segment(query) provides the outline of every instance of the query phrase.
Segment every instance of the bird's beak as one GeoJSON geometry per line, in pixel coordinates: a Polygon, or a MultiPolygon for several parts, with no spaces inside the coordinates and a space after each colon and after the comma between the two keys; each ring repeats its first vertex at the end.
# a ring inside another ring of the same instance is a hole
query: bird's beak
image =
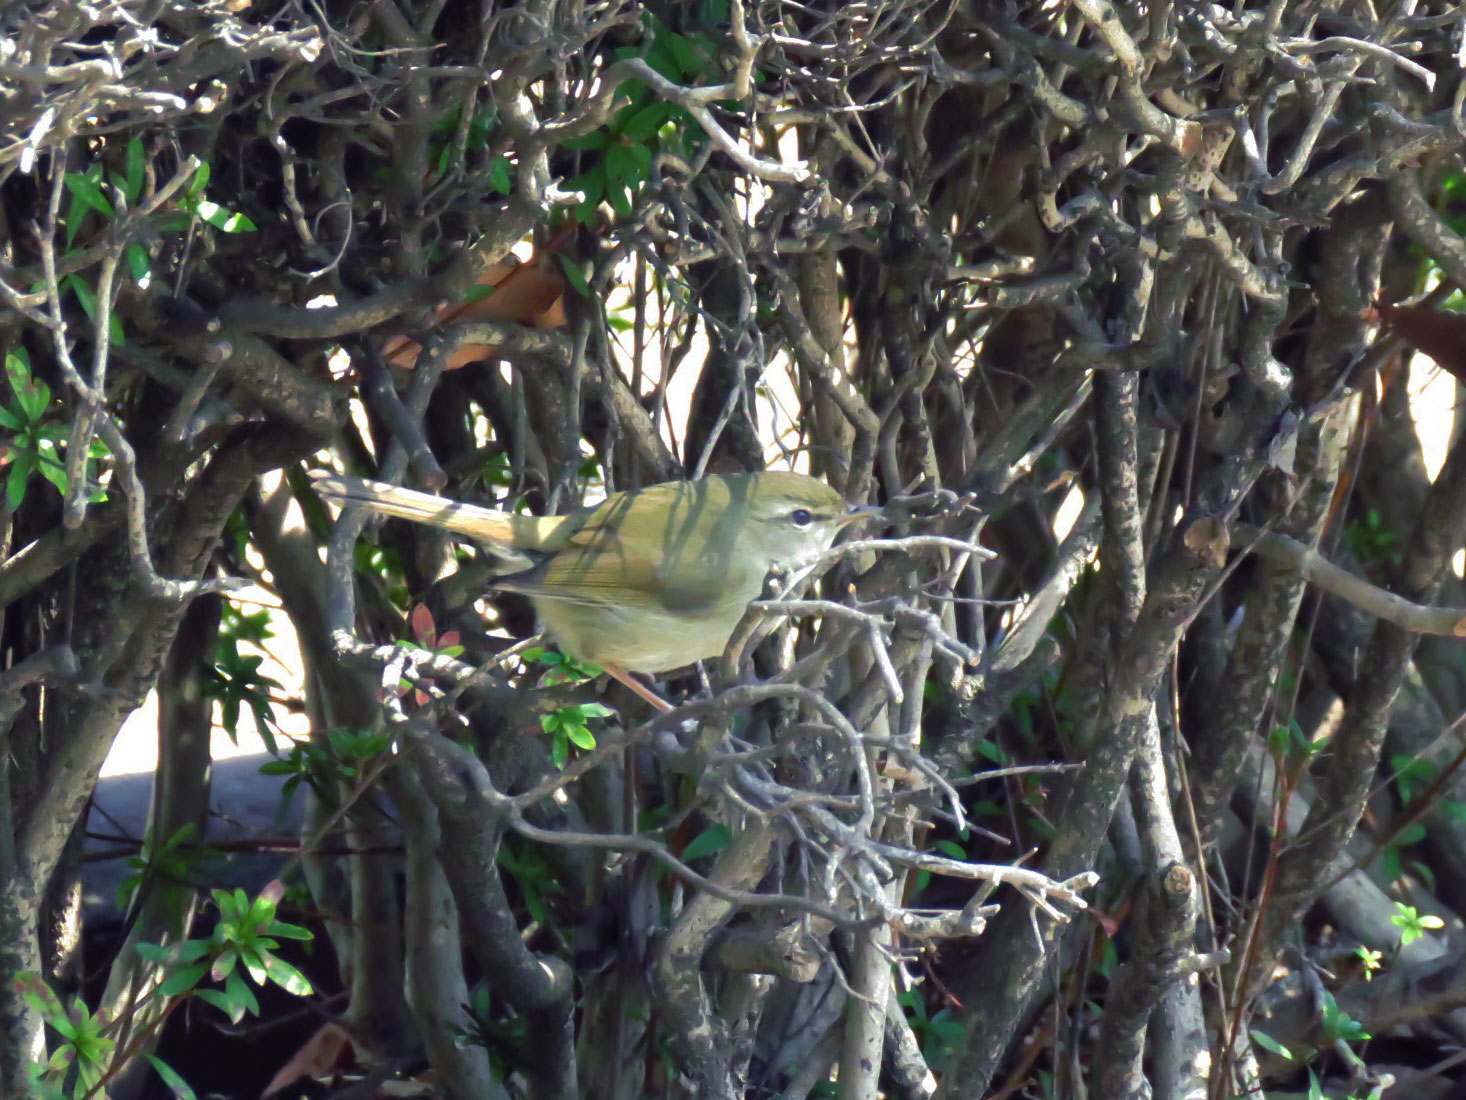
{"type": "Polygon", "coordinates": [[[851,507],[845,515],[841,517],[841,526],[847,526],[862,520],[881,514],[883,510],[880,506],[870,505],[851,507]]]}

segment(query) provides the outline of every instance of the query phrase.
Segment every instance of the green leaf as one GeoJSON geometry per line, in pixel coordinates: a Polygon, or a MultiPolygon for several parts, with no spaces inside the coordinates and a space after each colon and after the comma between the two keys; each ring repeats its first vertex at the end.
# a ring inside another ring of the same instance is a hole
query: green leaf
{"type": "Polygon", "coordinates": [[[679,61],[666,38],[671,36],[655,39],[650,48],[642,55],[644,60],[653,70],[674,83],[680,83],[686,78],[679,61]]]}
{"type": "Polygon", "coordinates": [[[593,734],[584,724],[568,723],[565,727],[565,731],[570,740],[578,747],[585,750],[593,750],[596,746],[596,742],[593,734]]]}
{"type": "Polygon", "coordinates": [[[1384,883],[1394,883],[1401,877],[1401,856],[1399,848],[1393,845],[1387,845],[1380,850],[1380,873],[1384,883]]]}
{"type": "Polygon", "coordinates": [[[215,959],[210,971],[210,979],[215,982],[224,981],[235,971],[238,963],[238,956],[230,951],[220,955],[215,959]]]}
{"type": "Polygon", "coordinates": [[[151,270],[151,258],[141,244],[133,243],[127,246],[126,256],[131,273],[135,281],[140,282],[149,277],[151,270]]]}
{"type": "Polygon", "coordinates": [[[582,173],[567,182],[566,189],[583,193],[585,197],[581,205],[594,207],[605,193],[606,177],[604,169],[599,167],[593,171],[582,173]]]}
{"type": "Polygon", "coordinates": [[[0,426],[12,432],[21,432],[27,427],[26,423],[17,413],[13,412],[4,406],[0,406],[0,426]]]}
{"type": "Polygon", "coordinates": [[[613,210],[622,218],[630,218],[633,212],[634,200],[630,189],[624,182],[616,182],[609,186],[607,196],[613,210]]]}
{"type": "MultiPolygon", "coordinates": [[[[674,109],[672,105],[664,101],[656,101],[634,112],[618,128],[621,134],[634,142],[645,143],[655,136],[665,122],[670,120],[674,109]]],[[[649,163],[651,150],[644,145],[637,146],[646,149],[649,163]]]]}
{"type": "Polygon", "coordinates": [[[725,825],[715,823],[709,826],[688,843],[681,856],[684,863],[716,854],[726,848],[731,841],[731,833],[725,825]]]}
{"type": "Polygon", "coordinates": [[[41,475],[53,485],[64,498],[67,494],[69,485],[65,469],[60,463],[53,460],[49,461],[43,456],[37,463],[37,468],[41,475]]]}
{"type": "Polygon", "coordinates": [[[194,210],[204,222],[227,233],[241,233],[254,231],[256,226],[248,217],[240,213],[228,210],[209,200],[198,200],[194,210]]]}
{"type": "Polygon", "coordinates": [[[613,182],[637,182],[639,178],[636,163],[626,144],[622,142],[615,142],[607,151],[605,163],[606,177],[613,182]]]}
{"type": "Polygon", "coordinates": [[[72,198],[66,217],[66,245],[70,249],[87,213],[93,209],[108,217],[114,216],[114,208],[102,192],[100,184],[101,166],[97,164],[84,173],[68,172],[64,178],[65,187],[71,192],[72,198]]]}
{"type": "Polygon", "coordinates": [[[239,951],[241,961],[249,973],[251,978],[256,984],[263,985],[267,982],[269,976],[265,961],[261,954],[253,948],[248,946],[240,946],[239,951]]]}
{"type": "Polygon", "coordinates": [[[156,1056],[150,1053],[145,1056],[162,1081],[175,1095],[183,1100],[197,1100],[195,1092],[181,1076],[166,1063],[156,1056]]]}
{"type": "Polygon", "coordinates": [[[225,983],[225,993],[242,1013],[258,1016],[260,1012],[260,1005],[254,992],[236,970],[225,983]]]}
{"type": "Polygon", "coordinates": [[[198,999],[217,1008],[228,1016],[233,1023],[238,1023],[242,1016],[234,1002],[221,991],[210,989],[201,989],[194,992],[194,996],[198,999]]]}
{"type": "Polygon", "coordinates": [[[6,371],[20,411],[31,424],[41,419],[50,403],[50,389],[44,382],[32,377],[28,357],[23,348],[6,355],[6,371]]]}
{"type": "Polygon", "coordinates": [[[190,201],[195,200],[202,194],[209,181],[211,174],[211,167],[206,161],[200,165],[189,187],[186,197],[190,201]]]}
{"type": "Polygon", "coordinates": [[[637,170],[636,175],[637,181],[644,180],[652,162],[653,151],[648,144],[633,144],[626,147],[637,170]]]}
{"type": "Polygon", "coordinates": [[[14,987],[30,1005],[48,1021],[65,1017],[64,1006],[47,982],[35,972],[23,971],[13,978],[14,987]]]}
{"type": "Polygon", "coordinates": [[[504,154],[495,157],[489,168],[488,179],[490,186],[500,193],[506,195],[512,192],[511,165],[509,160],[504,154]]]}
{"type": "Polygon", "coordinates": [[[669,51],[679,66],[682,74],[686,78],[694,78],[713,70],[713,58],[695,40],[684,35],[673,34],[667,36],[666,41],[669,51]]]}
{"type": "Polygon", "coordinates": [[[313,991],[311,983],[298,969],[276,956],[270,956],[265,960],[269,978],[282,988],[296,996],[309,996],[313,991]]]}
{"type": "Polygon", "coordinates": [[[183,967],[169,975],[158,988],[161,995],[169,997],[187,992],[197,986],[211,968],[207,963],[200,962],[183,967]]]}
{"type": "Polygon", "coordinates": [[[556,254],[572,288],[585,297],[590,297],[590,286],[581,266],[562,254],[556,254]]]}
{"type": "Polygon", "coordinates": [[[266,935],[287,939],[306,941],[314,940],[313,933],[305,927],[286,922],[273,921],[265,929],[266,935]]]}
{"type": "Polygon", "coordinates": [[[1266,1033],[1253,1028],[1250,1032],[1253,1042],[1262,1048],[1289,1060],[1294,1060],[1294,1055],[1287,1047],[1266,1033]]]}
{"type": "Polygon", "coordinates": [[[569,139],[562,143],[562,147],[575,151],[598,151],[606,149],[611,140],[610,132],[602,128],[583,135],[569,139]]]}
{"type": "Polygon", "coordinates": [[[1426,838],[1427,831],[1425,825],[1417,821],[1408,825],[1399,832],[1395,839],[1394,843],[1402,847],[1417,844],[1426,838]]]}
{"type": "Polygon", "coordinates": [[[7,502],[12,512],[20,507],[25,495],[26,484],[34,466],[34,460],[29,452],[22,452],[18,454],[7,478],[6,493],[7,502]]]}
{"type": "Polygon", "coordinates": [[[130,206],[136,206],[141,196],[145,178],[146,156],[140,137],[134,136],[129,140],[126,152],[124,192],[130,206]]]}
{"type": "Polygon", "coordinates": [[[63,290],[68,285],[78,299],[88,318],[95,321],[98,304],[98,300],[94,291],[79,277],[72,275],[63,280],[63,290]]]}

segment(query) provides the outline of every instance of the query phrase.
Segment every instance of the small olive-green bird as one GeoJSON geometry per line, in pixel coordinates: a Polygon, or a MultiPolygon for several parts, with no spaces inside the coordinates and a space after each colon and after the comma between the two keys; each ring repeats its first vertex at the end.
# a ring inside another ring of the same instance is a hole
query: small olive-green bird
{"type": "Polygon", "coordinates": [[[316,472],[315,489],[327,500],[452,531],[482,543],[515,571],[493,581],[493,588],[527,594],[552,637],[573,657],[596,664],[662,710],[670,706],[626,674],[632,671],[655,674],[721,655],[749,603],[758,597],[770,568],[799,563],[827,549],[844,527],[879,510],[871,507],[848,507],[837,492],[821,480],[790,472],[718,475],[613,494],[599,504],[556,517],[511,514],[377,482],[316,472]]]}

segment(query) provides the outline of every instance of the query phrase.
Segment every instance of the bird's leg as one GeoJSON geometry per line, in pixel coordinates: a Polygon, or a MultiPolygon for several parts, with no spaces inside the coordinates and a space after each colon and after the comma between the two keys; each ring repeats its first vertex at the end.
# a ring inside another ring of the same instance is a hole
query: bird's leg
{"type": "Polygon", "coordinates": [[[663,713],[670,712],[675,708],[655,692],[638,681],[628,672],[613,665],[602,662],[600,666],[606,673],[629,689],[638,696],[663,713]]]}

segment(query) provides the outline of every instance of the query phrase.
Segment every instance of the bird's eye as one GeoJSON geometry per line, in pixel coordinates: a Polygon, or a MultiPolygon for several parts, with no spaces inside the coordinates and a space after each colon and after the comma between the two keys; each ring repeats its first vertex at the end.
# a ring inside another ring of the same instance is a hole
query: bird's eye
{"type": "Polygon", "coordinates": [[[813,515],[809,510],[801,508],[793,511],[789,514],[789,518],[797,527],[808,527],[813,521],[813,515]]]}

